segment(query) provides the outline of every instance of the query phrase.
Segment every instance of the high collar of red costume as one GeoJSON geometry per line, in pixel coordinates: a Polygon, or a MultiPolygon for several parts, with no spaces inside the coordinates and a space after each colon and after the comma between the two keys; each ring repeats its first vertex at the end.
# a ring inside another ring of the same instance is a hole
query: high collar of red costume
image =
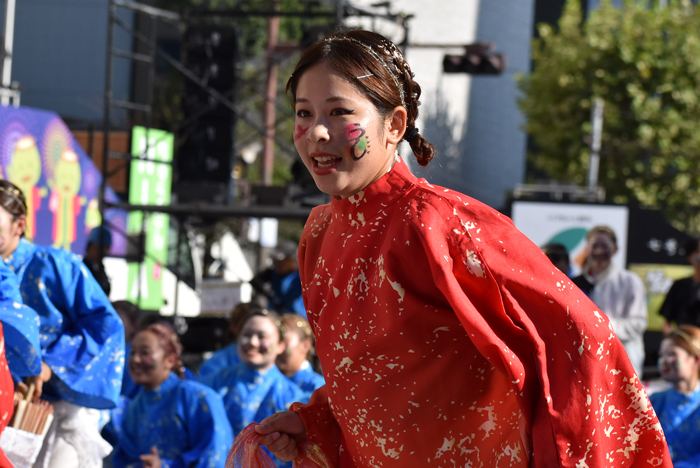
{"type": "Polygon", "coordinates": [[[396,161],[390,171],[378,180],[363,190],[352,196],[344,199],[332,199],[331,207],[334,220],[342,220],[358,227],[362,226],[380,212],[395,202],[412,186],[416,183],[417,179],[411,172],[400,156],[396,155],[396,161]]]}

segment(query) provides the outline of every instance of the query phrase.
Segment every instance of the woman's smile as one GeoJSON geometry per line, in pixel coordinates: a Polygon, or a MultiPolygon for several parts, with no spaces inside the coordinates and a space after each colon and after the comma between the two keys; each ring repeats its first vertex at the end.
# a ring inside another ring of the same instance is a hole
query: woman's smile
{"type": "Polygon", "coordinates": [[[310,156],[313,162],[313,170],[315,174],[319,175],[323,175],[328,174],[332,171],[337,168],[342,161],[342,157],[333,155],[328,153],[311,153],[310,156]]]}

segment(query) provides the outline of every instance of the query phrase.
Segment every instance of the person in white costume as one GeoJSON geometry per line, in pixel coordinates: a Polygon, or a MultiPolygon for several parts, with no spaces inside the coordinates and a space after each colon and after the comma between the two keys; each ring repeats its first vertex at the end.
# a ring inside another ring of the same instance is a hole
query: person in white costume
{"type": "Polygon", "coordinates": [[[643,335],[648,323],[647,305],[644,285],[639,276],[628,270],[618,268],[610,261],[618,251],[616,232],[606,226],[598,226],[591,229],[587,235],[586,260],[582,274],[573,280],[608,317],[617,335],[626,349],[629,359],[641,379],[645,355],[643,335]]]}

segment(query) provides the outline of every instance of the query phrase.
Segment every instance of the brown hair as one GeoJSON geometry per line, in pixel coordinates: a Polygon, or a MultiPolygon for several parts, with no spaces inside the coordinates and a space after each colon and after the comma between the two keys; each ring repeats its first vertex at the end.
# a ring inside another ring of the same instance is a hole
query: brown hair
{"type": "Polygon", "coordinates": [[[286,86],[286,90],[295,99],[299,80],[305,71],[319,63],[327,63],[348,79],[357,89],[371,100],[382,118],[386,119],[396,107],[403,106],[407,111],[407,126],[403,139],[407,141],[421,166],[426,166],[434,156],[434,148],[419,132],[415,125],[420,104],[421,88],[413,79],[413,74],[402,53],[394,43],[377,33],[361,30],[338,30],[326,38],[316,42],[305,50],[286,86]]]}
{"type": "Polygon", "coordinates": [[[1,206],[12,215],[15,220],[20,216],[27,214],[27,206],[25,197],[22,191],[15,185],[9,181],[0,179],[0,206],[1,206]]]}
{"type": "Polygon", "coordinates": [[[185,379],[184,369],[184,365],[181,359],[182,350],[183,350],[182,346],[176,332],[169,326],[163,323],[154,323],[143,328],[140,332],[147,331],[153,333],[157,338],[159,343],[164,350],[166,355],[174,354],[176,357],[176,362],[173,370],[181,379],[185,379]]]}
{"type": "Polygon", "coordinates": [[[299,336],[300,341],[310,340],[311,346],[307,355],[308,360],[315,361],[316,357],[315,355],[314,336],[313,331],[308,321],[301,316],[295,313],[288,313],[281,316],[280,320],[286,334],[295,333],[299,336]]]}
{"type": "Polygon", "coordinates": [[[612,240],[614,245],[617,247],[617,238],[615,233],[610,227],[601,225],[602,226],[596,226],[591,229],[586,235],[586,239],[589,240],[596,234],[600,233],[608,235],[612,240]]]}
{"type": "Polygon", "coordinates": [[[692,325],[681,325],[676,329],[667,337],[673,342],[673,344],[683,349],[693,356],[700,356],[700,328],[692,325]]]}

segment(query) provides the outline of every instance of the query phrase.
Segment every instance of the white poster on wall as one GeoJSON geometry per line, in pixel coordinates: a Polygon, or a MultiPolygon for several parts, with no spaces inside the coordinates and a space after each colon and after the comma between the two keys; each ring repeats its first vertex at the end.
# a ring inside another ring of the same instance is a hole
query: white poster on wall
{"type": "Polygon", "coordinates": [[[609,227],[616,233],[619,248],[618,252],[613,258],[613,263],[623,269],[626,264],[626,260],[628,229],[628,208],[623,206],[523,201],[514,201],[512,207],[512,219],[516,227],[538,246],[542,246],[549,243],[559,243],[564,245],[570,254],[573,275],[579,275],[584,258],[585,238],[588,231],[595,226],[604,225],[609,227]]]}

